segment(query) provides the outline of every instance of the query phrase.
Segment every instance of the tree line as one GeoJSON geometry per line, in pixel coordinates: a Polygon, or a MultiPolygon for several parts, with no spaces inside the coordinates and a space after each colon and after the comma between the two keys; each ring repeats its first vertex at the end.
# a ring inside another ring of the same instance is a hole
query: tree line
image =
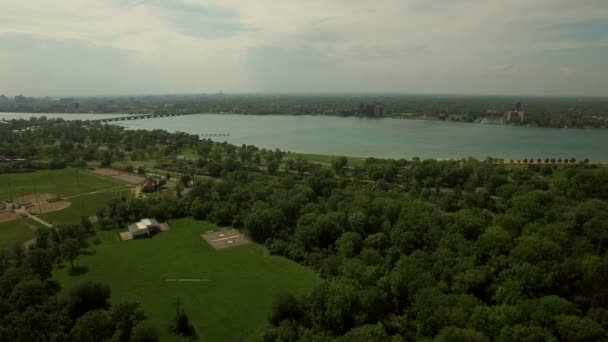
{"type": "MultiPolygon", "coordinates": [[[[325,281],[304,297],[281,296],[270,311],[264,341],[601,341],[607,339],[608,313],[608,260],[606,242],[608,238],[608,169],[583,163],[512,166],[470,159],[452,161],[367,159],[361,164],[351,164],[347,158],[336,158],[329,166],[312,163],[303,158],[287,158],[285,153],[209,141],[186,135],[162,132],[126,131],[109,127],[91,127],[75,155],[95,144],[95,158],[104,157],[105,145],[117,152],[108,157],[129,159],[152,144],[163,156],[158,165],[187,175],[178,190],[144,198],[114,200],[98,213],[101,229],[117,229],[144,216],[163,220],[188,216],[243,230],[255,241],[265,245],[272,254],[281,255],[318,270],[325,281]],[[197,153],[193,161],[175,158],[184,148],[197,153]]],[[[30,136],[37,139],[45,135],[44,128],[30,136]]]]}

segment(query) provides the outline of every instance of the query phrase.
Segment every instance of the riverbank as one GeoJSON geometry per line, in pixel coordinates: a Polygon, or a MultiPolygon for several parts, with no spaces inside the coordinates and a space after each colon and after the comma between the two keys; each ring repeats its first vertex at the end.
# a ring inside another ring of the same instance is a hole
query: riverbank
{"type": "MultiPolygon", "coordinates": [[[[608,161],[608,151],[603,147],[608,145],[608,130],[572,130],[518,126],[474,124],[448,121],[381,118],[371,119],[347,117],[299,115],[265,115],[205,114],[138,120],[120,121],[115,124],[130,130],[152,130],[161,129],[170,132],[182,132],[204,136],[211,136],[220,132],[229,136],[213,136],[214,141],[225,141],[239,146],[244,144],[317,156],[344,156],[362,159],[370,157],[393,159],[458,159],[473,157],[482,160],[489,156],[506,160],[575,158],[579,160],[587,159],[598,162],[608,161]]],[[[105,117],[109,114],[45,114],[69,119],[96,118],[105,117]]],[[[321,162],[325,162],[322,157],[316,157],[321,162]]]]}

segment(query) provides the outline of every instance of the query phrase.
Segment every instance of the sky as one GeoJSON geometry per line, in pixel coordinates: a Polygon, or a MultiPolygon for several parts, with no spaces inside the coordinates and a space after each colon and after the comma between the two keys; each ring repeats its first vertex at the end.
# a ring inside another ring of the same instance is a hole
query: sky
{"type": "Polygon", "coordinates": [[[36,96],[83,96],[198,93],[286,93],[301,92],[324,93],[422,93],[608,96],[608,0],[230,0],[0,0],[0,94],[36,96]]]}

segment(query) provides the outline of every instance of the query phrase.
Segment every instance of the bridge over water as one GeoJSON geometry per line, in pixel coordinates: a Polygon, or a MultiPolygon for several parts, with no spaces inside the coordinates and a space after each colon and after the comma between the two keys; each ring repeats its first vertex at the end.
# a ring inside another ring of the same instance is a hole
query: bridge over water
{"type": "MultiPolygon", "coordinates": [[[[170,113],[166,114],[146,114],[128,115],[120,117],[107,118],[88,120],[86,121],[93,122],[97,122],[104,123],[124,121],[134,120],[147,119],[167,117],[181,116],[190,115],[194,115],[191,113],[170,113]]],[[[224,137],[228,137],[231,135],[228,133],[205,133],[197,135],[201,138],[224,137]]]]}
{"type": "Polygon", "coordinates": [[[111,122],[124,121],[133,120],[146,119],[166,117],[182,116],[189,115],[194,115],[191,113],[169,113],[165,114],[146,114],[128,115],[120,117],[107,118],[88,120],[90,122],[99,122],[104,123],[111,122]]]}

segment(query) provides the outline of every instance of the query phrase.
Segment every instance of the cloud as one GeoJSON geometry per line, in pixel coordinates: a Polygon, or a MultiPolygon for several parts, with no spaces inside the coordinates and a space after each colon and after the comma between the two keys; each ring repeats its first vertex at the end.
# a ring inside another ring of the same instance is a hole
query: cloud
{"type": "Polygon", "coordinates": [[[161,9],[163,13],[161,16],[167,20],[178,32],[188,35],[209,39],[222,38],[237,35],[242,32],[254,30],[254,28],[246,25],[242,22],[238,13],[235,9],[227,7],[220,6],[191,3],[175,0],[161,0],[157,1],[149,1],[139,4],[143,6],[155,6],[161,9]]]}
{"type": "Polygon", "coordinates": [[[47,94],[59,94],[49,86],[54,84],[64,94],[107,94],[110,84],[115,92],[128,93],[146,92],[146,88],[154,88],[147,78],[142,77],[146,68],[134,60],[134,54],[128,51],[95,46],[85,41],[77,40],[57,40],[41,39],[24,35],[0,37],[0,44],[7,51],[8,71],[0,85],[6,88],[8,83],[15,89],[27,89],[31,92],[47,94]]]}
{"type": "Polygon", "coordinates": [[[608,69],[605,62],[608,9],[604,0],[517,0],[503,1],[469,0],[96,0],[64,0],[40,1],[4,0],[0,17],[0,88],[5,92],[38,95],[50,94],[167,92],[248,91],[385,91],[477,93],[513,93],[602,95],[608,82],[608,69]]]}
{"type": "Polygon", "coordinates": [[[445,10],[449,10],[449,7],[453,5],[458,5],[469,0],[415,0],[411,2],[410,9],[417,11],[430,11],[445,10]]]}
{"type": "Polygon", "coordinates": [[[340,81],[340,76],[338,70],[342,61],[325,53],[322,49],[318,49],[311,46],[300,47],[258,46],[247,52],[246,67],[250,72],[250,76],[263,91],[288,91],[296,89],[303,91],[309,91],[328,87],[328,82],[336,86],[340,81]],[[325,73],[319,73],[319,70],[325,70],[325,73]]]}
{"type": "Polygon", "coordinates": [[[552,25],[546,28],[547,31],[556,38],[561,39],[565,39],[579,41],[600,41],[605,42],[608,46],[608,19],[596,19],[592,20],[588,20],[568,22],[552,25]]]}

